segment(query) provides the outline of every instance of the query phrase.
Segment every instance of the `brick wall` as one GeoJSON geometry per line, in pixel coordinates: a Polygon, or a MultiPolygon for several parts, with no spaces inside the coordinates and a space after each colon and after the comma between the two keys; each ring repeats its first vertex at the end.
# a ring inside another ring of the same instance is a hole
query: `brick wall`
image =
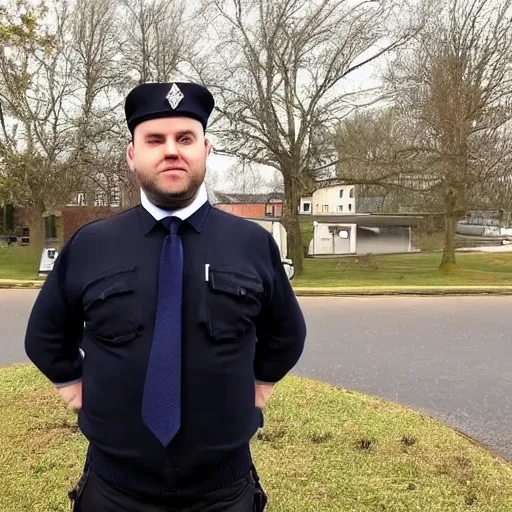
{"type": "Polygon", "coordinates": [[[257,217],[257,218],[265,216],[265,206],[261,204],[216,204],[215,207],[219,209],[228,213],[242,217],[257,217]]]}
{"type": "MultiPolygon", "coordinates": [[[[242,217],[261,218],[265,217],[265,212],[266,206],[263,204],[216,204],[215,207],[223,211],[242,217]]],[[[273,208],[274,215],[279,217],[282,216],[282,203],[278,203],[269,205],[273,208]]]]}
{"type": "Polygon", "coordinates": [[[61,210],[61,221],[62,231],[59,235],[64,243],[82,226],[92,221],[112,216],[120,212],[121,208],[103,207],[66,207],[61,210]]]}
{"type": "Polygon", "coordinates": [[[16,234],[21,237],[21,229],[29,227],[31,220],[31,213],[29,209],[23,208],[16,208],[15,215],[19,233],[16,234]]]}
{"type": "MultiPolygon", "coordinates": [[[[95,220],[112,216],[122,211],[120,208],[104,207],[97,207],[74,206],[61,208],[61,216],[57,219],[58,233],[58,237],[63,245],[80,227],[95,220]]],[[[223,211],[242,217],[265,218],[265,205],[261,204],[218,204],[214,206],[223,211]]],[[[16,216],[20,227],[29,227],[30,212],[25,209],[17,209],[16,216]]],[[[275,210],[279,215],[282,210],[282,205],[277,204],[275,210]]]]}

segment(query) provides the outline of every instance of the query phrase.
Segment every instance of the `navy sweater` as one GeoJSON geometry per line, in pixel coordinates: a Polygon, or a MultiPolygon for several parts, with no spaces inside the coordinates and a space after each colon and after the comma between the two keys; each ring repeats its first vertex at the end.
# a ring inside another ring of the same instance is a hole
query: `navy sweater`
{"type": "Polygon", "coordinates": [[[260,423],[260,411],[255,408],[254,381],[278,382],[296,364],[303,350],[306,332],[304,319],[281,263],[279,251],[270,233],[256,224],[214,209],[207,203],[181,225],[184,254],[182,332],[182,410],[180,431],[165,450],[141,420],[141,403],[156,314],[160,251],[166,232],[142,206],[87,225],[76,232],[62,250],[35,303],[28,323],[25,344],[27,354],[37,367],[56,385],[83,379],[83,406],[79,414],[79,427],[89,441],[88,464],[95,472],[114,483],[140,493],[157,496],[209,491],[226,487],[247,474],[251,464],[249,443],[260,423]],[[209,265],[209,277],[206,281],[205,265],[209,265]]]}

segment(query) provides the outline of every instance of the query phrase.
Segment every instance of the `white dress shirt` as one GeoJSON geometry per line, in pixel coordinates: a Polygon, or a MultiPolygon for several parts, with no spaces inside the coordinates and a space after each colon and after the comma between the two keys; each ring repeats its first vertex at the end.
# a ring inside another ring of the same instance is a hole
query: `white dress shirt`
{"type": "Polygon", "coordinates": [[[166,217],[171,216],[177,217],[184,221],[202,207],[207,201],[207,196],[206,185],[202,183],[196,196],[192,203],[184,208],[173,211],[162,209],[152,203],[147,196],[144,190],[141,187],[141,205],[158,221],[166,217]]]}

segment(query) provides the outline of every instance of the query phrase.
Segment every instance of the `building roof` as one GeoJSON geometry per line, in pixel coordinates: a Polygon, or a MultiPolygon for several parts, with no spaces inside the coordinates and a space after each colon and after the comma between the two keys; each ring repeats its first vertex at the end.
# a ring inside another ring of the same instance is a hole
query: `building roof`
{"type": "Polygon", "coordinates": [[[258,194],[229,193],[215,191],[213,193],[215,204],[266,204],[272,201],[283,201],[284,197],[284,193],[277,192],[258,194]]]}
{"type": "Polygon", "coordinates": [[[402,226],[406,227],[418,225],[422,217],[421,216],[401,215],[381,215],[377,214],[331,215],[326,214],[322,215],[315,215],[301,214],[300,219],[310,219],[311,222],[316,221],[320,223],[329,223],[338,224],[342,223],[355,224],[362,227],[390,227],[394,226],[398,227],[402,226]]]}

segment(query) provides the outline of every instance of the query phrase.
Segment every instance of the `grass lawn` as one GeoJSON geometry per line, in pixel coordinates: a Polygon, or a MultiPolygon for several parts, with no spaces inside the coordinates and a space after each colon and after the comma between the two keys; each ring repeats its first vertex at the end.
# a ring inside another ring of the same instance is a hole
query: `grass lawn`
{"type": "Polygon", "coordinates": [[[336,259],[306,259],[304,263],[304,274],[295,278],[292,283],[296,287],[341,287],[392,286],[425,286],[512,285],[512,253],[480,254],[457,254],[456,258],[461,270],[454,274],[445,274],[437,271],[441,258],[441,253],[412,253],[404,255],[387,255],[348,257],[336,259]]]}
{"type": "Polygon", "coordinates": [[[0,279],[17,279],[32,280],[38,278],[39,265],[41,257],[41,253],[37,253],[30,247],[26,247],[14,246],[8,247],[0,244],[0,279]]]}
{"type": "MultiPolygon", "coordinates": [[[[460,273],[448,275],[437,270],[441,257],[441,253],[414,253],[403,255],[388,255],[349,257],[334,259],[305,259],[305,273],[295,278],[292,283],[296,287],[337,287],[394,286],[405,285],[409,286],[500,285],[512,285],[512,253],[481,254],[457,254],[457,260],[461,268],[460,273]]],[[[9,248],[0,246],[0,279],[37,279],[40,257],[32,248],[15,246],[9,248]]]]}
{"type": "MultiPolygon", "coordinates": [[[[252,445],[255,460],[270,499],[269,512],[330,512],[334,511],[379,512],[411,512],[416,511],[445,512],[474,511],[503,512],[512,510],[512,467],[451,430],[427,417],[383,401],[309,380],[287,377],[279,384],[266,410],[266,428],[254,438],[252,445]]],[[[5,512],[63,512],[69,510],[66,493],[80,475],[86,444],[76,425],[76,416],[66,409],[49,384],[31,365],[0,366],[0,465],[2,472],[0,491],[0,511],[5,512]]]]}

